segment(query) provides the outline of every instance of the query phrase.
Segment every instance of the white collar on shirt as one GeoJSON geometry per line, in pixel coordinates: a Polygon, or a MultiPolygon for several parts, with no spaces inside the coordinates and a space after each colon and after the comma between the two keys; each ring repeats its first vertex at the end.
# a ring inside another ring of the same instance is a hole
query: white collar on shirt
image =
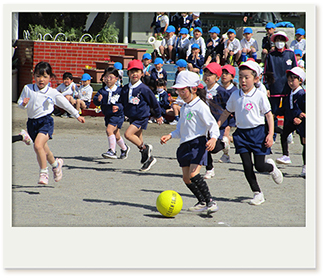
{"type": "Polygon", "coordinates": [[[117,86],[115,84],[112,88],[111,90],[108,86],[105,86],[105,90],[111,92],[111,93],[117,90],[117,86]]]}
{"type": "Polygon", "coordinates": [[[33,84],[33,89],[36,93],[37,91],[44,94],[47,93],[48,89],[49,91],[50,85],[51,84],[47,84],[43,89],[39,89],[37,85],[35,84],[33,84]]]}
{"type": "Polygon", "coordinates": [[[253,88],[249,93],[245,94],[244,93],[241,88],[240,92],[241,97],[242,96],[246,96],[250,97],[254,95],[257,89],[255,86],[253,88]]]}
{"type": "Polygon", "coordinates": [[[217,84],[216,82],[215,84],[212,88],[208,90],[206,85],[205,87],[207,94],[210,93],[213,95],[211,96],[215,96],[216,95],[216,91],[219,86],[218,82],[217,84]]]}
{"type": "Polygon", "coordinates": [[[129,89],[132,89],[137,87],[143,82],[140,80],[134,84],[132,85],[129,81],[129,89]]]}
{"type": "Polygon", "coordinates": [[[194,98],[191,102],[187,103],[185,103],[186,108],[187,107],[191,107],[195,105],[200,99],[198,96],[194,98]]]}

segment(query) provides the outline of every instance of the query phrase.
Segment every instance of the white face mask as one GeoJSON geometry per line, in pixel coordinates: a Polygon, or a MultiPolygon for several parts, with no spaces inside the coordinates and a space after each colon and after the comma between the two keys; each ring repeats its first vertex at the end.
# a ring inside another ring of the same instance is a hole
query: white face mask
{"type": "Polygon", "coordinates": [[[285,46],[285,42],[277,41],[279,42],[275,42],[275,45],[277,49],[283,49],[285,46]]]}

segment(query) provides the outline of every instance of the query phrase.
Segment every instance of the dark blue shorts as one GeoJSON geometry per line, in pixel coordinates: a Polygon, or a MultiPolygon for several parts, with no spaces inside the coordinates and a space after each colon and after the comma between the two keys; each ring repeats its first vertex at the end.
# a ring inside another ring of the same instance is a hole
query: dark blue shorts
{"type": "Polygon", "coordinates": [[[148,125],[148,118],[143,118],[145,119],[129,119],[129,123],[135,125],[138,129],[141,128],[144,130],[146,130],[148,125]]]}
{"type": "Polygon", "coordinates": [[[260,125],[260,126],[253,128],[247,129],[243,129],[237,128],[235,132],[232,134],[236,151],[236,154],[246,153],[247,152],[251,152],[256,155],[269,155],[271,150],[271,149],[266,147],[265,145],[265,141],[267,134],[265,129],[265,125],[260,125]]]}
{"type": "Polygon", "coordinates": [[[124,116],[122,115],[120,116],[105,116],[104,121],[105,119],[105,124],[106,128],[108,125],[109,124],[113,126],[117,126],[120,130],[121,129],[124,121],[124,116]]]}
{"type": "Polygon", "coordinates": [[[87,108],[88,109],[91,103],[91,102],[83,100],[87,108]]]}
{"type": "Polygon", "coordinates": [[[37,119],[31,119],[29,118],[27,122],[27,127],[28,133],[34,142],[38,133],[42,133],[46,135],[48,134],[50,139],[52,139],[52,135],[54,130],[54,122],[52,117],[50,116],[52,115],[47,115],[37,119]]]}
{"type": "Polygon", "coordinates": [[[184,167],[189,166],[192,164],[205,165],[207,165],[207,155],[206,144],[207,140],[205,136],[201,136],[192,140],[182,143],[177,150],[177,159],[180,167],[184,167]]]}

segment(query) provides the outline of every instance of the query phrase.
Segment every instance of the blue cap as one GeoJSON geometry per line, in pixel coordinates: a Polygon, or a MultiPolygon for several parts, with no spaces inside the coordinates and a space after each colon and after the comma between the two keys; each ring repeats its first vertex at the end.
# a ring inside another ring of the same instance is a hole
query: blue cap
{"type": "Polygon", "coordinates": [[[175,67],[187,67],[187,63],[186,60],[182,59],[178,59],[180,60],[176,61],[176,63],[175,67]]]}
{"type": "Polygon", "coordinates": [[[196,43],[194,43],[191,47],[191,49],[196,48],[200,49],[199,45],[196,43]]]}
{"type": "Polygon", "coordinates": [[[296,54],[300,54],[298,55],[302,56],[302,51],[299,49],[295,49],[294,52],[296,54]]]}
{"type": "Polygon", "coordinates": [[[91,80],[91,76],[87,73],[84,73],[81,78],[81,81],[84,81],[91,80]]]}
{"type": "Polygon", "coordinates": [[[166,33],[175,32],[175,27],[173,25],[169,25],[166,30],[166,33]]]}
{"type": "Polygon", "coordinates": [[[152,59],[151,54],[147,53],[145,53],[142,57],[142,59],[152,59]]]}
{"type": "Polygon", "coordinates": [[[211,33],[215,33],[220,34],[220,29],[216,26],[214,26],[207,32],[211,33]]]}
{"type": "Polygon", "coordinates": [[[181,28],[181,31],[180,29],[179,34],[188,34],[189,32],[187,28],[181,28]]]}
{"type": "Polygon", "coordinates": [[[118,70],[122,70],[123,66],[122,63],[118,62],[115,62],[113,66],[115,68],[118,70]]]}
{"type": "Polygon", "coordinates": [[[154,64],[155,65],[159,64],[163,64],[164,63],[162,58],[159,57],[155,59],[154,64]]]}
{"type": "Polygon", "coordinates": [[[265,27],[265,29],[275,28],[273,29],[277,28],[276,27],[274,23],[272,22],[268,22],[265,27]]]}
{"type": "Polygon", "coordinates": [[[195,27],[193,31],[194,32],[197,30],[201,32],[202,34],[203,32],[201,27],[195,27]]]}
{"type": "Polygon", "coordinates": [[[298,34],[304,36],[305,34],[305,30],[302,28],[298,28],[296,31],[295,35],[298,34]]]}
{"type": "Polygon", "coordinates": [[[249,27],[248,27],[244,29],[243,34],[248,33],[253,33],[253,30],[249,27]]]}
{"type": "Polygon", "coordinates": [[[234,29],[230,29],[226,32],[228,33],[232,33],[236,34],[236,31],[234,29]]]}

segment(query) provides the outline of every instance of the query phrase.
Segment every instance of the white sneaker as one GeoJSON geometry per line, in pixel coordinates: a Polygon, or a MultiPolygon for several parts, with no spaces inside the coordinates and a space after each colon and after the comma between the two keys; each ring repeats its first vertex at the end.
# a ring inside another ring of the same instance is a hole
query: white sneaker
{"type": "Polygon", "coordinates": [[[292,133],[288,135],[287,139],[287,143],[289,144],[293,144],[294,143],[293,138],[293,134],[292,133]]]}
{"type": "Polygon", "coordinates": [[[225,154],[223,154],[221,158],[219,160],[220,163],[230,163],[231,162],[230,157],[229,155],[225,154]]]}
{"type": "Polygon", "coordinates": [[[254,196],[253,198],[250,202],[251,205],[260,205],[265,202],[264,196],[262,192],[254,192],[254,196]]]}
{"type": "Polygon", "coordinates": [[[197,203],[193,206],[189,208],[188,207],[188,211],[195,212],[200,212],[205,211],[207,210],[207,206],[205,202],[199,202],[197,203]]]}
{"type": "Polygon", "coordinates": [[[210,179],[215,176],[214,168],[211,170],[207,170],[205,176],[204,174],[204,179],[210,179]]]}
{"type": "Polygon", "coordinates": [[[305,179],[306,175],[306,165],[303,165],[301,175],[300,173],[300,177],[304,177],[305,179]]]}
{"type": "Polygon", "coordinates": [[[213,200],[211,200],[207,205],[207,215],[210,215],[212,213],[217,212],[219,208],[218,209],[217,202],[213,200]]]}
{"type": "Polygon", "coordinates": [[[178,123],[178,121],[176,120],[174,120],[168,124],[173,125],[177,125],[178,123]]]}
{"type": "Polygon", "coordinates": [[[228,154],[230,147],[230,145],[228,137],[224,136],[223,135],[222,141],[225,145],[225,149],[224,147],[223,151],[226,155],[227,154],[228,154]]]}
{"type": "Polygon", "coordinates": [[[281,164],[285,164],[287,165],[292,163],[290,157],[285,155],[284,154],[281,158],[277,158],[276,161],[276,162],[281,164]]]}
{"type": "Polygon", "coordinates": [[[273,179],[276,184],[281,184],[283,181],[283,176],[282,172],[278,169],[273,159],[269,158],[265,161],[268,163],[273,165],[273,171],[269,173],[271,174],[273,179]]]}

